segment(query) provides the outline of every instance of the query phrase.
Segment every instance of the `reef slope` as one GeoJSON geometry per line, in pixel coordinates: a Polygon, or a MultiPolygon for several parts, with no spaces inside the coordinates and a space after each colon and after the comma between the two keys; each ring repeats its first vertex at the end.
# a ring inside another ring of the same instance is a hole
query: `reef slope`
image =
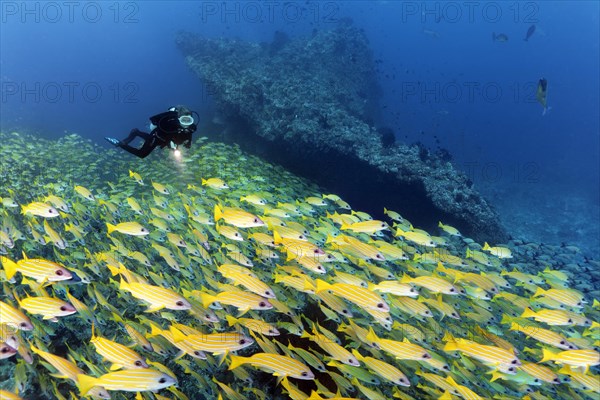
{"type": "Polygon", "coordinates": [[[374,80],[374,66],[368,41],[363,31],[349,24],[342,24],[330,30],[313,32],[311,37],[288,39],[283,33],[277,33],[272,43],[256,43],[234,39],[210,39],[186,32],[179,32],[176,41],[190,68],[204,83],[205,92],[210,94],[226,120],[238,122],[237,129],[231,129],[228,139],[272,162],[276,162],[344,196],[353,205],[380,216],[384,207],[403,209],[407,218],[425,228],[431,228],[441,218],[454,224],[467,234],[477,239],[504,242],[508,237],[494,208],[476,191],[468,177],[455,169],[447,159],[415,145],[410,146],[397,143],[386,145],[375,127],[368,123],[377,107],[378,90],[374,80]]]}

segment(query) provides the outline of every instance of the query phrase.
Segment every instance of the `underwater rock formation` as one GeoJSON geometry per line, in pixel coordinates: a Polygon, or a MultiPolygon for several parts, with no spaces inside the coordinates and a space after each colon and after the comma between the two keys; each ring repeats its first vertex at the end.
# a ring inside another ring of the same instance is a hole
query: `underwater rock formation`
{"type": "Polygon", "coordinates": [[[378,94],[371,53],[365,33],[347,22],[327,31],[314,31],[311,37],[290,39],[278,32],[272,44],[253,43],[237,39],[209,39],[185,32],[179,32],[176,41],[189,66],[200,78],[227,120],[241,122],[244,127],[236,130],[229,139],[273,162],[278,162],[293,171],[315,180],[319,184],[344,196],[353,205],[380,216],[384,207],[403,210],[407,218],[423,228],[429,228],[441,218],[459,227],[463,233],[481,240],[504,241],[508,238],[493,207],[474,189],[470,180],[442,156],[438,157],[418,147],[382,141],[382,134],[367,122],[376,108],[378,94]]]}

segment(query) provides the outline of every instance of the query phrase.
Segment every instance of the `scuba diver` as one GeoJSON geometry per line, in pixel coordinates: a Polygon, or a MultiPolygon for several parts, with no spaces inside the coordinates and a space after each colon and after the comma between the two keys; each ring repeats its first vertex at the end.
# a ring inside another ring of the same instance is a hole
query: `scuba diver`
{"type": "Polygon", "coordinates": [[[151,133],[146,133],[141,131],[136,128],[131,130],[129,136],[121,141],[117,139],[109,137],[104,137],[107,141],[117,147],[120,147],[137,157],[144,158],[150,154],[155,148],[159,146],[163,148],[167,146],[178,152],[177,147],[183,144],[186,148],[190,148],[192,140],[192,135],[198,127],[192,115],[196,113],[183,106],[170,107],[166,112],[164,112],[156,115],[150,118],[150,125],[151,133]],[[129,143],[137,137],[143,138],[144,142],[140,149],[129,145],[129,143]]]}

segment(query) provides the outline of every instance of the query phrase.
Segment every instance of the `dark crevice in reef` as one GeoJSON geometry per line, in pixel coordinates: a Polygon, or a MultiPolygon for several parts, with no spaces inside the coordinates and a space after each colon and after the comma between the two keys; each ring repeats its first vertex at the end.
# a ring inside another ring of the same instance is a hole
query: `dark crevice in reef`
{"type": "Polygon", "coordinates": [[[405,217],[412,221],[417,221],[422,229],[434,230],[440,219],[464,229],[469,229],[463,222],[435,206],[428,197],[421,181],[400,182],[393,173],[384,173],[374,168],[333,150],[317,152],[311,151],[304,144],[292,143],[281,139],[267,140],[253,133],[249,133],[251,128],[241,120],[226,129],[228,135],[210,135],[213,139],[240,146],[243,150],[258,156],[269,162],[281,165],[292,172],[308,179],[349,201],[354,209],[365,211],[377,218],[383,218],[383,207],[400,210],[405,217]]]}
{"type": "Polygon", "coordinates": [[[245,150],[277,163],[321,185],[325,190],[339,194],[355,208],[366,211],[380,218],[384,207],[399,211],[417,226],[430,230],[440,220],[454,225],[467,235],[479,240],[505,242],[507,236],[493,207],[476,191],[468,178],[453,167],[447,154],[433,154],[418,145],[409,146],[389,140],[390,133],[374,127],[371,122],[380,92],[376,84],[372,56],[364,32],[345,22],[330,30],[316,32],[308,38],[290,38],[278,32],[272,44],[252,43],[237,39],[208,39],[185,32],[179,33],[176,41],[189,66],[210,90],[226,124],[234,127],[228,128],[227,141],[238,143],[245,150]]]}

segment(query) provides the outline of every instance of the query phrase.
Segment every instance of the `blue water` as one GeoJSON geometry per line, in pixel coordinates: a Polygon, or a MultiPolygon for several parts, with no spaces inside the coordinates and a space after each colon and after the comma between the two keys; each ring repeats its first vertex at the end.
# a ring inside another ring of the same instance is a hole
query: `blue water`
{"type": "Polygon", "coordinates": [[[464,2],[226,2],[70,2],[7,2],[1,2],[0,71],[2,88],[0,129],[32,131],[53,138],[72,132],[101,141],[104,135],[121,137],[133,127],[145,127],[148,117],[175,104],[185,104],[199,111],[211,109],[211,94],[188,69],[174,42],[176,31],[183,29],[211,37],[236,37],[251,41],[270,41],[276,29],[293,36],[309,34],[314,29],[331,29],[341,18],[350,17],[357,26],[364,29],[372,47],[379,81],[383,89],[378,126],[391,126],[400,142],[421,142],[433,150],[440,147],[450,150],[458,167],[466,171],[483,193],[493,198],[509,227],[534,239],[575,242],[598,252],[600,158],[599,95],[599,2],[474,2],[471,9],[464,2]],[[548,113],[542,117],[542,106],[535,101],[534,90],[540,77],[548,79],[548,113]],[[492,41],[493,32],[507,34],[508,42],[492,41]],[[549,235],[543,222],[551,226],[560,225],[560,233],[549,235]],[[523,40],[529,25],[538,27],[528,42],[523,40]],[[533,220],[540,222],[530,229],[526,226],[533,220]]]}

